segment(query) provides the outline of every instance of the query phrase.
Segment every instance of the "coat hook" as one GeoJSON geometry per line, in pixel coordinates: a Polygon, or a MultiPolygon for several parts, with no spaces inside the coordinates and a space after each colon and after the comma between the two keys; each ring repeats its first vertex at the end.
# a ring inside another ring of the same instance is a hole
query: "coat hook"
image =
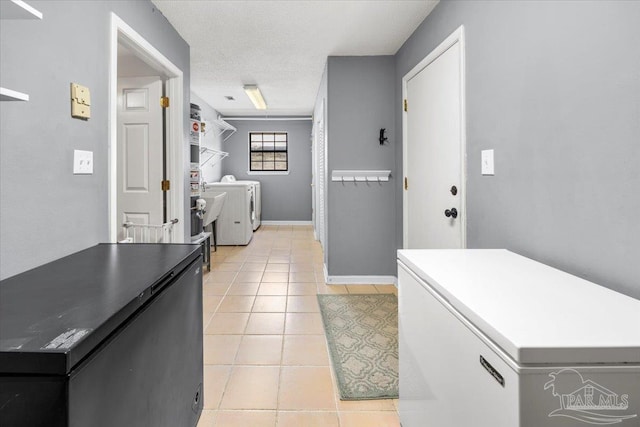
{"type": "Polygon", "coordinates": [[[385,136],[386,128],[381,128],[379,132],[379,141],[380,145],[384,145],[384,143],[389,139],[385,136]]]}

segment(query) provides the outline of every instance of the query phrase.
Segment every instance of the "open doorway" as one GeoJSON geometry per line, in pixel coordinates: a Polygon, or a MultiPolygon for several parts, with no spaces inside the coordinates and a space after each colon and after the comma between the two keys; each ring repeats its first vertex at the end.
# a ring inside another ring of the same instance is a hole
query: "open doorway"
{"type": "Polygon", "coordinates": [[[111,242],[122,240],[124,221],[145,224],[160,224],[175,220],[169,242],[182,243],[185,235],[184,198],[184,178],[182,130],[183,126],[183,72],[116,15],[112,13],[111,29],[110,86],[109,185],[109,233],[111,242]],[[159,102],[162,96],[169,98],[169,108],[162,109],[159,102]]]}

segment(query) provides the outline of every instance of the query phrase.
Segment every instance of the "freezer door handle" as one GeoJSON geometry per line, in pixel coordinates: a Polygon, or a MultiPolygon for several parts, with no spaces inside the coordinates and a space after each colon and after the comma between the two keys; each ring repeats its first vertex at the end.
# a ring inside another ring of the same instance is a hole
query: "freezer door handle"
{"type": "Polygon", "coordinates": [[[151,295],[153,295],[159,291],[167,285],[173,278],[176,272],[172,271],[167,274],[157,283],[153,285],[152,286],[151,291],[151,295]]]}
{"type": "Polygon", "coordinates": [[[481,354],[479,357],[480,363],[485,369],[502,387],[505,387],[505,382],[504,377],[485,359],[481,354]]]}

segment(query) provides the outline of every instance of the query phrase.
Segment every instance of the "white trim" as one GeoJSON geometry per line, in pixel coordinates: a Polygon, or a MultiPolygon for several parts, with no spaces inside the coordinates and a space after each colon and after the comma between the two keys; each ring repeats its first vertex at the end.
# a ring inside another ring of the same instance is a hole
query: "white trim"
{"type": "Polygon", "coordinates": [[[111,16],[110,43],[109,89],[109,125],[108,176],[109,194],[108,198],[109,220],[109,240],[115,243],[120,226],[117,216],[117,81],[118,77],[117,68],[118,42],[123,43],[129,48],[142,60],[152,67],[167,76],[166,87],[167,95],[172,99],[171,106],[167,111],[167,151],[170,157],[167,167],[167,176],[173,184],[168,199],[168,212],[170,219],[178,218],[178,222],[174,227],[174,242],[181,244],[184,240],[186,227],[185,220],[185,192],[184,161],[185,151],[183,141],[183,72],[112,11],[111,16]]]}
{"type": "Polygon", "coordinates": [[[387,285],[392,285],[397,286],[397,278],[394,276],[358,276],[354,275],[352,276],[331,276],[325,275],[325,283],[328,285],[345,284],[343,285],[360,284],[387,285]]]}
{"type": "MultiPolygon", "coordinates": [[[[460,139],[461,149],[461,180],[460,184],[461,206],[461,231],[462,249],[467,247],[466,231],[467,229],[467,185],[466,130],[466,83],[465,48],[465,35],[464,26],[460,26],[437,47],[405,75],[402,79],[402,97],[401,102],[407,98],[407,85],[409,80],[414,77],[436,59],[451,47],[459,42],[460,50],[460,81],[461,113],[460,117],[461,135],[460,139]]],[[[403,248],[407,248],[408,242],[408,197],[401,180],[403,199],[403,248]]],[[[407,137],[407,113],[403,111],[402,115],[403,147],[403,179],[406,173],[408,160],[407,153],[408,138],[407,137]]]]}
{"type": "Polygon", "coordinates": [[[313,225],[312,221],[269,221],[261,220],[261,225],[313,225]]]}

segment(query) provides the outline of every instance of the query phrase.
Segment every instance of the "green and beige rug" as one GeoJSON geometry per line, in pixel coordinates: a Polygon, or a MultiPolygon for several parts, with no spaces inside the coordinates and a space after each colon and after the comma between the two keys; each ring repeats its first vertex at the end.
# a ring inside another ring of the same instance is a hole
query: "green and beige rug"
{"type": "Polygon", "coordinates": [[[366,295],[318,295],[319,303],[330,353],[340,392],[341,400],[356,400],[398,398],[398,344],[397,297],[392,294],[368,294],[366,295]]]}

